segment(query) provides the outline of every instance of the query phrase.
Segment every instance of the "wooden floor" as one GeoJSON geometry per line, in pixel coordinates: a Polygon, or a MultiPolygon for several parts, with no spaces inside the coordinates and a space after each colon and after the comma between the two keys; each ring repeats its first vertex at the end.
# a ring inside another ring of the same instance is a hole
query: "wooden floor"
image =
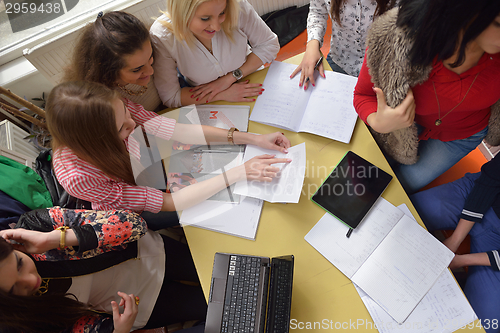
{"type": "MultiPolygon", "coordinates": [[[[460,178],[468,172],[474,173],[479,172],[481,167],[487,160],[479,149],[477,148],[470,153],[450,169],[423,189],[426,189],[453,181],[460,178]]],[[[281,61],[306,51],[307,33],[308,32],[304,31],[292,41],[282,47],[276,59],[276,60],[281,61]]],[[[322,52],[326,57],[329,51],[330,36],[331,30],[329,20],[329,25],[327,28],[327,34],[325,35],[323,48],[321,48],[322,52]]]]}

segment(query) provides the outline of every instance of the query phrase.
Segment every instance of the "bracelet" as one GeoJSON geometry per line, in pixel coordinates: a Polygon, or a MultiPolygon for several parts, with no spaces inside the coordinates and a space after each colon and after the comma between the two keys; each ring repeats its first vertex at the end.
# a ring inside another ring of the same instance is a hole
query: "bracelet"
{"type": "Polygon", "coordinates": [[[65,245],[66,231],[67,229],[71,229],[67,226],[62,226],[55,229],[61,231],[59,247],[60,248],[62,249],[63,248],[67,245],[65,245]]]}
{"type": "Polygon", "coordinates": [[[227,134],[227,138],[228,142],[232,145],[234,145],[234,131],[240,131],[237,128],[233,127],[231,127],[228,132],[227,134]]]}

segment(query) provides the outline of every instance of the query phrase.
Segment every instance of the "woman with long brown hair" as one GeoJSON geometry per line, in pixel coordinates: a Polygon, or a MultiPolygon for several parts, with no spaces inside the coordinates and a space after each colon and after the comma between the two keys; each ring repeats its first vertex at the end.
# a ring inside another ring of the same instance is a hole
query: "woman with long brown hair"
{"type": "MultiPolygon", "coordinates": [[[[330,48],[327,60],[333,71],[358,77],[363,61],[365,49],[365,41],[368,29],[375,18],[395,6],[396,0],[311,0],[307,22],[308,41],[305,54],[301,63],[291,75],[293,78],[300,70],[301,74],[300,83],[306,90],[308,86],[307,78],[310,79],[311,84],[315,84],[314,74],[315,66],[322,55],[320,50],[327,27],[327,21],[330,16],[332,25],[330,48]]],[[[324,77],[324,70],[321,63],[318,67],[320,75],[324,77]]]]}
{"type": "Polygon", "coordinates": [[[27,212],[21,216],[14,229],[0,231],[0,324],[1,332],[28,332],[123,333],[142,328],[157,328],[180,322],[205,319],[207,306],[196,272],[188,247],[184,244],[154,232],[148,232],[145,221],[136,213],[124,210],[102,211],[74,210],[54,207],[27,212]],[[195,283],[189,285],[178,281],[190,281],[195,283]]]}
{"type": "Polygon", "coordinates": [[[66,69],[63,81],[85,81],[98,82],[118,91],[121,96],[141,105],[147,110],[154,111],[163,108],[161,101],[153,81],[153,71],[152,67],[153,57],[149,32],[145,25],[137,17],[124,12],[115,11],[104,14],[99,13],[98,18],[93,22],[84,27],[74,48],[70,65],[66,69]],[[145,53],[146,60],[143,64],[141,59],[136,59],[135,54],[141,52],[145,53]]]}
{"type": "MultiPolygon", "coordinates": [[[[142,130],[163,140],[174,140],[189,144],[218,144],[226,142],[230,144],[254,144],[264,148],[287,152],[286,148],[290,147],[290,141],[280,132],[260,135],[237,131],[233,128],[228,131],[214,127],[175,123],[174,119],[159,116],[126,99],[120,99],[116,90],[112,90],[101,84],[90,82],[68,82],[56,86],[50,93],[46,107],[48,127],[53,139],[53,165],[57,179],[67,192],[73,196],[91,202],[93,209],[103,210],[118,209],[128,209],[138,212],[145,211],[155,213],[162,211],[172,212],[185,209],[207,199],[235,182],[242,180],[270,181],[277,175],[279,168],[271,165],[275,163],[289,163],[290,159],[276,158],[272,155],[261,155],[210,179],[189,186],[174,193],[165,193],[157,189],[145,186],[137,186],[131,164],[138,159],[136,141],[129,136],[133,133],[142,134],[142,130]]],[[[167,227],[171,222],[160,219],[155,226],[146,218],[149,228],[154,230],[167,227]]]]}

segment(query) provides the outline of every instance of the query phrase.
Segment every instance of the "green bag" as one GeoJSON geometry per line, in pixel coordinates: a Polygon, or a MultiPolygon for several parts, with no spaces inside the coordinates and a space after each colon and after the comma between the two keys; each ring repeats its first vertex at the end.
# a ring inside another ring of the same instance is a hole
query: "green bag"
{"type": "Polygon", "coordinates": [[[43,208],[52,207],[53,205],[49,191],[48,191],[42,178],[34,171],[30,168],[4,156],[0,156],[0,190],[2,191],[14,199],[22,203],[33,210],[43,208]]]}

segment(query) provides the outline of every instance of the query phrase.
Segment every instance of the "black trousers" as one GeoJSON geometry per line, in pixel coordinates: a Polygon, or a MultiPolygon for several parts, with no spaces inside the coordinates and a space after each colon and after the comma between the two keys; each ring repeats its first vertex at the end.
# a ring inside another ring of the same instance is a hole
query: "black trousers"
{"type": "Polygon", "coordinates": [[[178,281],[187,281],[199,283],[198,277],[190,251],[187,245],[162,235],[166,256],[166,266],[165,277],[153,311],[144,329],[148,329],[161,327],[180,322],[195,320],[205,320],[207,309],[207,304],[201,286],[194,286],[185,284],[178,281]]]}

